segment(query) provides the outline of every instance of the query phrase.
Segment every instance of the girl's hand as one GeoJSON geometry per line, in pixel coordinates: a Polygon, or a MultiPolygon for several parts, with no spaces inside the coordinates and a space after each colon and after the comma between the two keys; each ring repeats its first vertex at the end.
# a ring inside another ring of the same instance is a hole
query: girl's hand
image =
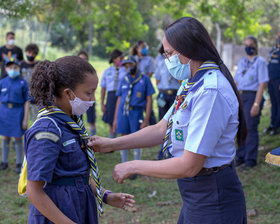
{"type": "Polygon", "coordinates": [[[145,120],[141,123],[140,128],[141,129],[142,129],[148,126],[149,125],[149,121],[145,121],[145,120]]]}
{"type": "Polygon", "coordinates": [[[134,171],[133,165],[138,161],[136,160],[132,161],[131,161],[123,163],[117,164],[114,169],[113,173],[113,177],[114,181],[120,184],[121,184],[125,181],[124,180],[128,178],[134,174],[135,174],[134,171]]]}
{"type": "Polygon", "coordinates": [[[125,210],[127,210],[127,207],[134,207],[135,201],[132,199],[136,198],[132,195],[124,193],[109,193],[107,199],[107,204],[111,205],[112,207],[123,208],[125,210]]]}
{"type": "Polygon", "coordinates": [[[252,117],[254,117],[258,115],[260,111],[260,109],[259,105],[258,105],[254,103],[250,111],[251,118],[252,117]]]}
{"type": "Polygon", "coordinates": [[[102,108],[101,108],[104,115],[106,112],[106,107],[103,103],[102,105],[102,108]]]}
{"type": "Polygon", "coordinates": [[[116,133],[117,123],[117,119],[114,119],[113,124],[113,133],[116,133]]]}
{"type": "Polygon", "coordinates": [[[111,143],[112,139],[98,136],[91,136],[89,141],[88,144],[90,146],[93,148],[94,152],[109,152],[113,151],[112,145],[111,143]]]}
{"type": "Polygon", "coordinates": [[[23,130],[27,130],[28,126],[28,121],[23,120],[22,123],[22,128],[23,130]]]}

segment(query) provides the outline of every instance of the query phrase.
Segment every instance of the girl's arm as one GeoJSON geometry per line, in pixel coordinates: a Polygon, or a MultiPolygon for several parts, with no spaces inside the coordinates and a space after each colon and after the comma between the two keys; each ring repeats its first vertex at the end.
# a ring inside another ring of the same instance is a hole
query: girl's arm
{"type": "Polygon", "coordinates": [[[44,183],[43,181],[33,181],[27,180],[27,184],[26,193],[28,198],[37,209],[47,218],[51,221],[55,223],[62,224],[73,224],[76,222],[71,221],[68,217],[63,214],[44,191],[43,189],[44,183]]]}
{"type": "Polygon", "coordinates": [[[28,128],[28,119],[29,109],[30,101],[26,101],[24,105],[24,117],[22,123],[22,129],[25,130],[28,128]]]}
{"type": "Polygon", "coordinates": [[[106,108],[104,103],[105,99],[106,88],[102,87],[101,90],[101,108],[103,113],[107,112],[106,111],[106,108]]]}
{"type": "Polygon", "coordinates": [[[263,92],[267,85],[267,83],[261,83],[258,88],[255,99],[254,104],[252,106],[250,113],[251,116],[253,117],[257,116],[260,112],[260,106],[262,102],[263,96],[263,92]]]}
{"type": "MultiPolygon", "coordinates": [[[[106,201],[104,203],[108,204],[113,207],[122,208],[131,207],[135,204],[134,197],[134,196],[129,194],[123,193],[109,193],[107,196],[106,201]]],[[[93,191],[97,196],[96,187],[96,186],[94,181],[91,177],[91,186],[93,191]]],[[[106,189],[102,187],[102,199],[103,201],[104,194],[106,191],[106,189]]]]}
{"type": "Polygon", "coordinates": [[[146,101],[146,106],[145,117],[142,124],[141,123],[140,129],[141,129],[149,125],[149,120],[152,108],[152,96],[150,95],[151,96],[147,96],[146,99],[147,103],[146,101]]]}
{"type": "Polygon", "coordinates": [[[118,110],[120,102],[120,96],[118,96],[116,104],[114,116],[113,124],[113,128],[114,134],[116,131],[117,124],[118,110]]]}
{"type": "Polygon", "coordinates": [[[112,139],[96,136],[94,136],[90,137],[89,146],[93,147],[94,151],[99,152],[104,152],[115,151],[125,149],[138,148],[149,147],[157,145],[162,143],[165,136],[167,125],[167,121],[163,118],[160,122],[154,125],[149,126],[138,131],[134,133],[120,137],[112,139]]]}
{"type": "Polygon", "coordinates": [[[205,161],[207,157],[203,155],[184,150],[182,157],[171,158],[166,160],[154,161],[136,160],[123,163],[116,165],[113,173],[113,177],[116,182],[121,183],[130,176],[134,174],[138,174],[148,176],[170,179],[176,179],[180,178],[193,177],[197,175],[202,168],[205,161]]]}

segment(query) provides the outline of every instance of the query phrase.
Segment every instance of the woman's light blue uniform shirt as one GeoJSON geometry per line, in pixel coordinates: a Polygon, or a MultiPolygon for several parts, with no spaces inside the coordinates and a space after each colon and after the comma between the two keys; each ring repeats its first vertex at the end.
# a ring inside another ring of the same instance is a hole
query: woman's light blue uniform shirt
{"type": "Polygon", "coordinates": [[[155,78],[160,81],[159,82],[158,86],[157,86],[159,90],[164,90],[175,89],[177,90],[180,86],[180,82],[179,82],[171,76],[169,72],[165,63],[164,58],[161,54],[157,58],[155,66],[156,67],[155,72],[155,78]]]}
{"type": "Polygon", "coordinates": [[[104,71],[101,81],[100,86],[106,89],[106,91],[117,91],[121,81],[126,74],[125,68],[124,67],[120,67],[118,73],[118,79],[116,87],[115,86],[116,69],[115,66],[112,66],[108,68],[104,71]]]}
{"type": "MultiPolygon", "coordinates": [[[[267,64],[264,58],[260,56],[257,56],[257,58],[253,64],[247,69],[246,69],[248,66],[250,62],[249,62],[247,57],[244,57],[239,60],[238,65],[238,66],[234,79],[237,84],[237,86],[238,90],[249,91],[257,91],[260,84],[264,83],[269,81],[267,64]],[[245,74],[241,73],[245,70],[247,70],[245,74]]],[[[255,57],[251,59],[251,63],[253,61],[255,57]]]]}
{"type": "Polygon", "coordinates": [[[153,58],[150,56],[143,56],[140,60],[137,56],[136,59],[138,62],[138,69],[143,73],[148,76],[149,76],[149,73],[154,73],[154,67],[153,58]]]}
{"type": "MultiPolygon", "coordinates": [[[[207,156],[206,161],[203,166],[204,168],[216,167],[231,163],[235,156],[236,151],[235,146],[235,138],[238,128],[238,114],[239,106],[237,98],[230,84],[223,74],[218,70],[210,70],[199,80],[194,85],[185,99],[177,111],[173,116],[173,122],[171,134],[172,147],[170,151],[174,157],[180,157],[185,150],[207,156]],[[192,91],[198,83],[203,80],[203,85],[195,91],[192,91]]],[[[163,118],[168,121],[173,108],[172,106],[163,118]]],[[[177,96],[181,93],[183,87],[182,85],[178,91],[177,96]]],[[[185,85],[186,81],[182,83],[185,85]]]]}

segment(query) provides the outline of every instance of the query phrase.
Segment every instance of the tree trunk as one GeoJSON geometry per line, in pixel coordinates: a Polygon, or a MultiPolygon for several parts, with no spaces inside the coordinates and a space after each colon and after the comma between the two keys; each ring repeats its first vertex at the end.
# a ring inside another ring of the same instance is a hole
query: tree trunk
{"type": "Polygon", "coordinates": [[[53,23],[54,22],[50,22],[48,26],[48,28],[45,41],[42,55],[42,58],[45,59],[46,49],[47,51],[47,46],[49,39],[53,23]]]}
{"type": "Polygon", "coordinates": [[[216,45],[216,47],[219,53],[221,52],[221,30],[219,24],[216,23],[215,25],[217,30],[216,45]]]}
{"type": "Polygon", "coordinates": [[[89,32],[88,36],[88,40],[89,44],[88,49],[89,59],[92,55],[92,50],[93,34],[93,22],[92,19],[89,23],[88,32],[89,32]]]}

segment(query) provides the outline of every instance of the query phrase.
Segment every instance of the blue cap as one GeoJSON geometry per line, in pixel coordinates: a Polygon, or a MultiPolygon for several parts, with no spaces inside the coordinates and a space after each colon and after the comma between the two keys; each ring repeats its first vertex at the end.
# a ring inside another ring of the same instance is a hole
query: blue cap
{"type": "Polygon", "coordinates": [[[127,63],[136,63],[137,62],[134,56],[130,55],[127,56],[126,55],[122,61],[122,65],[126,64],[127,63]]]}
{"type": "Polygon", "coordinates": [[[8,65],[13,63],[17,65],[19,65],[19,60],[17,58],[11,57],[5,57],[4,61],[5,59],[5,65],[8,65]]]}

